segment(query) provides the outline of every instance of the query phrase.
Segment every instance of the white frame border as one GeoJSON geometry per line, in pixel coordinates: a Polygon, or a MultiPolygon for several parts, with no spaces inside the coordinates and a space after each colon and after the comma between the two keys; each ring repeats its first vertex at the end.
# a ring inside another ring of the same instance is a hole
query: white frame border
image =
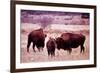
{"type": "Polygon", "coordinates": [[[60,66],[68,66],[83,65],[89,65],[94,64],[94,39],[93,41],[94,37],[94,10],[93,9],[81,8],[77,8],[63,7],[57,7],[47,6],[43,6],[29,5],[16,5],[15,15],[16,19],[15,21],[16,27],[16,36],[15,41],[16,39],[16,45],[15,43],[16,47],[15,45],[16,49],[15,48],[16,55],[16,59],[15,57],[16,61],[16,69],[31,68],[40,68],[43,67],[41,68],[46,67],[53,67],[57,66],[55,67],[60,66]],[[21,9],[30,10],[40,10],[44,11],[42,10],[47,11],[45,10],[50,11],[56,11],[54,10],[59,11],[73,12],[77,12],[75,11],[80,12],[82,12],[86,13],[84,12],[88,13],[86,12],[90,13],[90,49],[91,47],[90,52],[90,59],[89,60],[85,60],[73,61],[64,61],[60,62],[62,61],[58,62],[46,62],[32,63],[25,63],[21,64],[20,61],[20,11],[21,9]]]}

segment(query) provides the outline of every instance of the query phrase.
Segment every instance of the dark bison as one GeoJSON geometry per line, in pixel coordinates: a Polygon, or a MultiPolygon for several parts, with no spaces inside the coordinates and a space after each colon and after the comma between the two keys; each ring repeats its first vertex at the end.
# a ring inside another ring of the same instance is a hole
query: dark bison
{"type": "Polygon", "coordinates": [[[45,35],[42,28],[39,29],[35,30],[29,33],[28,38],[27,51],[28,53],[29,51],[29,47],[32,41],[33,45],[33,50],[35,53],[35,45],[40,52],[40,48],[42,48],[43,49],[45,44],[45,40],[46,34],[45,35]]]}
{"type": "Polygon", "coordinates": [[[55,39],[51,38],[50,37],[46,44],[48,55],[49,57],[51,54],[51,58],[53,56],[55,56],[55,52],[56,44],[55,39]]]}
{"type": "Polygon", "coordinates": [[[76,47],[80,46],[80,52],[84,52],[84,48],[85,36],[81,34],[67,33],[63,33],[60,37],[56,38],[57,49],[60,50],[61,49],[68,50],[70,54],[72,52],[72,48],[78,48],[76,47]]]}

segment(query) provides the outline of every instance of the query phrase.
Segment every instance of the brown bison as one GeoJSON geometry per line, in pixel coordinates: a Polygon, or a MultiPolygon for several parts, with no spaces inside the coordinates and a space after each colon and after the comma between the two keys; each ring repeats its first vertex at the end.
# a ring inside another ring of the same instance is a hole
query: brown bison
{"type": "Polygon", "coordinates": [[[35,53],[35,47],[34,49],[35,45],[40,52],[40,48],[42,48],[43,49],[45,44],[45,40],[46,34],[45,35],[42,28],[39,29],[35,30],[29,33],[28,38],[27,51],[28,53],[29,51],[29,47],[32,41],[33,45],[33,50],[35,53]]]}
{"type": "Polygon", "coordinates": [[[46,44],[48,55],[48,56],[52,56],[50,57],[55,56],[55,52],[56,44],[55,39],[51,38],[50,37],[46,44]]]}
{"type": "Polygon", "coordinates": [[[84,49],[85,36],[81,34],[67,33],[63,33],[60,37],[56,38],[57,49],[60,50],[61,49],[68,50],[70,54],[72,52],[72,48],[78,48],[76,47],[80,46],[80,52],[84,52],[85,47],[84,49]]]}

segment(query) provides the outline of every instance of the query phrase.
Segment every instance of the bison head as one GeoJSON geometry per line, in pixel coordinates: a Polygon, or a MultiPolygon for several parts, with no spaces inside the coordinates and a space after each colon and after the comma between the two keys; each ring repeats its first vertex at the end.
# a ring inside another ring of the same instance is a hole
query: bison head
{"type": "Polygon", "coordinates": [[[63,45],[63,39],[61,37],[57,37],[59,38],[56,38],[57,49],[60,50],[60,49],[63,45]]]}

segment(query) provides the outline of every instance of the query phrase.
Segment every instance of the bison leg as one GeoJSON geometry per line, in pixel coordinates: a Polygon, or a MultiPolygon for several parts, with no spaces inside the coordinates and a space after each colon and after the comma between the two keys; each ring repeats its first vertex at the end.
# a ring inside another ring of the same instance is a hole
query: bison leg
{"type": "Polygon", "coordinates": [[[81,39],[83,39],[81,45],[80,44],[81,48],[81,52],[80,50],[81,53],[85,51],[83,50],[86,48],[84,48],[85,36],[81,39]]]}
{"type": "Polygon", "coordinates": [[[42,47],[38,47],[38,51],[40,52],[41,48],[42,47]]]}
{"type": "Polygon", "coordinates": [[[85,49],[83,45],[81,45],[81,52],[80,50],[81,53],[84,52],[84,48],[85,49]]]}
{"type": "Polygon", "coordinates": [[[37,48],[40,53],[40,51],[41,47],[37,41],[36,46],[37,48]]]}
{"type": "Polygon", "coordinates": [[[31,41],[28,36],[28,41],[27,48],[27,52],[29,52],[29,47],[31,43],[31,41]]]}
{"type": "Polygon", "coordinates": [[[72,49],[71,48],[68,49],[69,53],[70,55],[72,51],[72,49]]]}
{"type": "Polygon", "coordinates": [[[37,47],[39,52],[42,51],[43,51],[43,47],[37,47]]]}
{"type": "Polygon", "coordinates": [[[50,56],[50,50],[48,50],[48,56],[50,56]]]}
{"type": "Polygon", "coordinates": [[[37,46],[38,51],[40,52],[41,47],[37,46]]]}
{"type": "Polygon", "coordinates": [[[35,43],[33,43],[33,51],[36,52],[35,49],[35,43]]]}
{"type": "Polygon", "coordinates": [[[55,52],[53,50],[51,53],[51,57],[55,56],[55,52]]]}
{"type": "Polygon", "coordinates": [[[42,52],[43,51],[43,47],[41,47],[42,52]]]}

